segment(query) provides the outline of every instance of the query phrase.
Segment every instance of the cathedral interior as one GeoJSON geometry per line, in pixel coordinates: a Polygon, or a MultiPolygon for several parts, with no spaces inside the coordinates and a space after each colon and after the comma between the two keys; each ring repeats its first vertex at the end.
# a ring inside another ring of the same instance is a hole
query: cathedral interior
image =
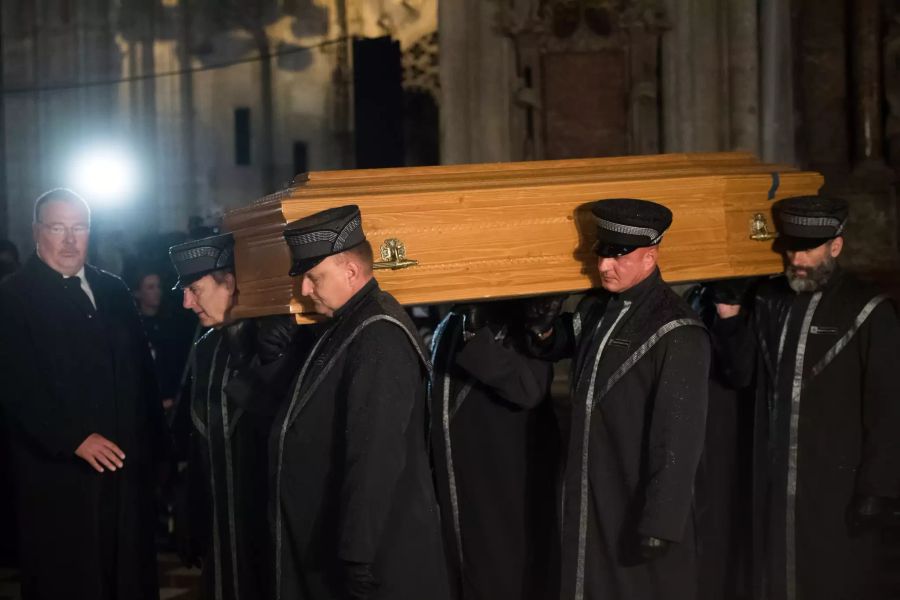
{"type": "MultiPolygon", "coordinates": [[[[850,210],[844,266],[898,294],[900,283],[900,0],[3,0],[0,15],[0,236],[11,240],[24,255],[31,246],[32,201],[52,187],[79,185],[90,166],[77,160],[96,150],[98,159],[117,159],[124,178],[116,189],[97,189],[91,263],[121,274],[129,255],[146,253],[190,228],[216,228],[224,213],[287,187],[297,174],[332,170],[704,152],[743,152],[773,163],[822,173],[825,193],[847,199],[850,210]]],[[[199,571],[182,566],[169,546],[160,553],[162,599],[199,598],[199,571]]],[[[19,599],[9,526],[0,522],[0,600],[19,599]]],[[[900,599],[900,525],[885,531],[884,588],[900,599]]],[[[0,520],[6,521],[10,508],[0,506],[0,520]]]]}

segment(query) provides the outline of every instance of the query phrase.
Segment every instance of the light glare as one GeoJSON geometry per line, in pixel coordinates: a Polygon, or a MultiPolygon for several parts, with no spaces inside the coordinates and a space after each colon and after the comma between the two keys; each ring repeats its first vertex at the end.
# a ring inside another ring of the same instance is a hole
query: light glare
{"type": "Polygon", "coordinates": [[[120,148],[111,147],[88,151],[76,159],[72,166],[71,175],[72,187],[89,200],[107,204],[119,204],[131,200],[137,186],[138,172],[136,164],[128,152],[120,148]]]}

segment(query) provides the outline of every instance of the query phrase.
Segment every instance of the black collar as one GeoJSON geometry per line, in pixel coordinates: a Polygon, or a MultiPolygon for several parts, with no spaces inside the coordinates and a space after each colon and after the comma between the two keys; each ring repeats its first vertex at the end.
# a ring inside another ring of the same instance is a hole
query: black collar
{"type": "Polygon", "coordinates": [[[376,293],[380,290],[376,279],[373,277],[342,306],[333,312],[333,319],[337,320],[341,318],[345,315],[354,312],[357,307],[364,302],[367,298],[376,293]]]}

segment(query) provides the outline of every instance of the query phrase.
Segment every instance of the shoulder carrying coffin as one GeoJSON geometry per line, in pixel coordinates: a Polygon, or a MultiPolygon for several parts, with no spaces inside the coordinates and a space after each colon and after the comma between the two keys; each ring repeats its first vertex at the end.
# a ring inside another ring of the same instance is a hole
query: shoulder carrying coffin
{"type": "Polygon", "coordinates": [[[782,259],[772,250],[771,203],[783,197],[818,193],[823,176],[786,166],[762,163],[747,153],[709,153],[382,169],[315,172],[298,176],[291,187],[226,214],[225,227],[235,235],[239,318],[307,310],[296,283],[289,278],[290,257],[281,233],[285,223],[330,207],[353,203],[360,205],[365,233],[375,252],[380,285],[406,305],[581,291],[597,285],[596,258],[592,253],[596,224],[587,206],[596,199],[623,197],[648,199],[668,206],[674,213],[673,225],[662,241],[659,266],[669,283],[779,273],[782,259]]]}

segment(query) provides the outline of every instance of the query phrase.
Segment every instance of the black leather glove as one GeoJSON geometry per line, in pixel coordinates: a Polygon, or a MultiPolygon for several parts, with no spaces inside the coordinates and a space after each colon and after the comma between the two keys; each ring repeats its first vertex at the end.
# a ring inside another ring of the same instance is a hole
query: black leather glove
{"type": "Polygon", "coordinates": [[[644,560],[649,561],[657,559],[661,557],[667,553],[671,543],[666,540],[654,537],[646,536],[641,536],[638,541],[638,546],[640,555],[644,560]]]}
{"type": "Polygon", "coordinates": [[[368,563],[356,563],[343,561],[342,565],[345,596],[348,600],[365,600],[371,597],[378,588],[379,584],[374,574],[373,566],[368,563]]]}
{"type": "Polygon", "coordinates": [[[883,526],[893,510],[894,501],[888,498],[871,496],[857,496],[854,501],[851,511],[851,521],[854,532],[858,534],[867,531],[883,526]]]}
{"type": "Polygon", "coordinates": [[[232,369],[240,370],[249,366],[256,353],[256,339],[257,329],[256,324],[253,320],[248,319],[235,322],[226,326],[223,331],[225,343],[230,355],[230,365],[232,369]]]}
{"type": "Polygon", "coordinates": [[[567,295],[554,295],[552,296],[540,296],[524,301],[523,308],[526,328],[536,335],[540,336],[551,328],[554,322],[561,312],[563,303],[566,299],[567,295]]]}
{"type": "Polygon", "coordinates": [[[705,284],[710,290],[711,301],[715,304],[720,304],[739,305],[744,303],[751,287],[755,282],[756,278],[738,278],[711,282],[705,284]]]}
{"type": "Polygon", "coordinates": [[[275,361],[286,353],[299,326],[293,315],[274,315],[261,318],[257,320],[257,345],[260,362],[265,365],[275,361]]]}

